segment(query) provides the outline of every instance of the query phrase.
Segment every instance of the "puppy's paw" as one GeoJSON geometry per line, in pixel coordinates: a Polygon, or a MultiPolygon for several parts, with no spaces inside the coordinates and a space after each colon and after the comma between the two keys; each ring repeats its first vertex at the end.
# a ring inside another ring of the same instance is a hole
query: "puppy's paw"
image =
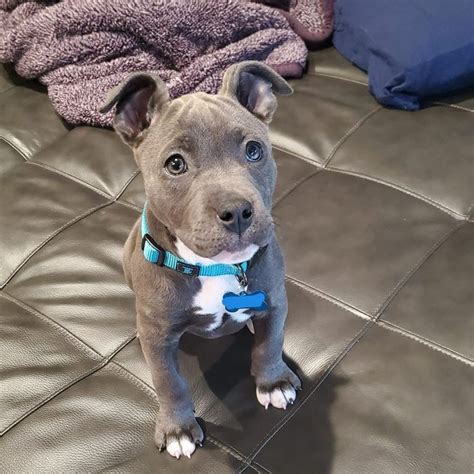
{"type": "Polygon", "coordinates": [[[201,428],[195,419],[180,426],[167,420],[161,421],[159,416],[158,418],[155,433],[155,444],[161,451],[165,449],[172,456],[178,459],[183,455],[190,458],[197,446],[202,446],[204,435],[201,428]]]}
{"type": "Polygon", "coordinates": [[[281,382],[271,387],[265,386],[257,386],[256,393],[259,403],[267,409],[270,405],[280,409],[286,409],[289,404],[293,404],[296,398],[296,390],[292,385],[285,382],[281,382]]]}
{"type": "Polygon", "coordinates": [[[301,389],[301,383],[298,377],[285,365],[285,367],[281,374],[277,377],[275,381],[271,381],[265,380],[265,382],[257,381],[256,395],[259,403],[267,409],[271,405],[276,408],[282,409],[286,409],[288,405],[293,404],[296,399],[296,391],[301,389]]]}

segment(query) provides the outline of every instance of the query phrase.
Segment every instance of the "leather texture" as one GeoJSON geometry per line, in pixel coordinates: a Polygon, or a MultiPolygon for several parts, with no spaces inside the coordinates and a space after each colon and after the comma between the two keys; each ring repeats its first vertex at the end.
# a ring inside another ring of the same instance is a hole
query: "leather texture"
{"type": "Polygon", "coordinates": [[[286,258],[289,305],[285,345],[286,358],[304,381],[297,402],[285,411],[260,407],[249,371],[252,336],[248,331],[211,341],[185,335],[181,343],[180,365],[192,388],[198,417],[203,420],[207,441],[191,458],[177,461],[153,446],[153,430],[158,404],[135,332],[134,296],[124,283],[121,267],[121,248],[144,203],[143,184],[130,151],[112,131],[85,127],[69,128],[55,115],[41,86],[18,79],[9,68],[0,69],[0,402],[0,472],[149,472],[342,473],[473,472],[474,384],[473,317],[474,233],[473,220],[474,90],[433,100],[431,106],[415,113],[381,108],[368,92],[366,76],[330,48],[311,54],[307,76],[293,83],[295,95],[282,98],[270,132],[280,173],[274,200],[274,218],[286,258]]]}

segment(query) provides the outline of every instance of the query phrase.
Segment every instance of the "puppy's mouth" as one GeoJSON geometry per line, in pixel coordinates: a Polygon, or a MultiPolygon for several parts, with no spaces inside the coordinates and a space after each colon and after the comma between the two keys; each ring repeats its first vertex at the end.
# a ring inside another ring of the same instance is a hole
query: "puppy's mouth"
{"type": "Polygon", "coordinates": [[[259,248],[256,244],[250,244],[244,248],[234,251],[223,250],[216,255],[210,258],[212,260],[218,263],[235,264],[244,262],[250,260],[255,254],[259,248]]]}
{"type": "Polygon", "coordinates": [[[206,232],[198,232],[191,229],[184,232],[176,232],[176,246],[179,255],[190,263],[197,263],[205,265],[211,265],[216,263],[229,264],[238,264],[251,260],[260,248],[266,247],[269,244],[273,230],[273,225],[271,221],[265,227],[264,222],[253,228],[245,235],[240,236],[234,233],[224,232],[220,229],[216,230],[212,229],[206,232]]]}
{"type": "Polygon", "coordinates": [[[230,250],[223,250],[213,256],[207,256],[205,257],[187,247],[178,237],[176,244],[176,248],[179,256],[190,263],[195,264],[210,265],[215,263],[236,264],[250,260],[258,250],[259,246],[255,244],[251,244],[230,250]]]}

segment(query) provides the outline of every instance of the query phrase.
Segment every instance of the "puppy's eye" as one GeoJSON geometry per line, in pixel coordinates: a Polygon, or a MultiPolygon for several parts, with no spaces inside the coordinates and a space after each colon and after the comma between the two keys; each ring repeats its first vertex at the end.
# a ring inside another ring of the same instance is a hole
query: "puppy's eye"
{"type": "Polygon", "coordinates": [[[186,162],[182,156],[178,154],[174,154],[167,159],[165,163],[165,168],[168,173],[175,176],[185,173],[187,170],[187,166],[186,162]]]}
{"type": "Polygon", "coordinates": [[[247,160],[252,162],[256,162],[262,159],[263,155],[263,150],[262,146],[259,142],[255,141],[249,141],[246,145],[246,158],[247,160]]]}

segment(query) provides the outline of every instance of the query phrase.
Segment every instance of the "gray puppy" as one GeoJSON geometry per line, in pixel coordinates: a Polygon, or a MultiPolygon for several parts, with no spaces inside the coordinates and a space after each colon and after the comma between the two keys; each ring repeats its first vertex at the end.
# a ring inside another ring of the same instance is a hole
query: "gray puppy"
{"type": "Polygon", "coordinates": [[[110,93],[104,112],[115,107],[114,126],[117,133],[132,149],[143,176],[147,203],[144,212],[133,228],[125,245],[123,263],[126,281],[136,294],[137,328],[144,356],[151,371],[160,406],[155,433],[155,444],[179,459],[182,454],[189,457],[203,440],[203,431],[195,419],[192,398],[185,380],[180,374],[177,361],[179,339],[186,332],[210,338],[236,332],[247,324],[255,334],[251,368],[256,384],[257,399],[266,408],[270,405],[283,409],[295,400],[301,382],[282,360],[283,332],[287,311],[287,300],[284,282],[284,263],[275,235],[271,214],[272,198],[276,180],[276,169],[268,136],[268,127],[277,104],[274,93],[291,94],[292,88],[270,68],[259,62],[249,61],[232,66],[226,71],[219,94],[194,93],[170,101],[166,85],[158,77],[143,73],[134,74],[110,93]],[[224,297],[232,297],[229,308],[224,297]]]}

